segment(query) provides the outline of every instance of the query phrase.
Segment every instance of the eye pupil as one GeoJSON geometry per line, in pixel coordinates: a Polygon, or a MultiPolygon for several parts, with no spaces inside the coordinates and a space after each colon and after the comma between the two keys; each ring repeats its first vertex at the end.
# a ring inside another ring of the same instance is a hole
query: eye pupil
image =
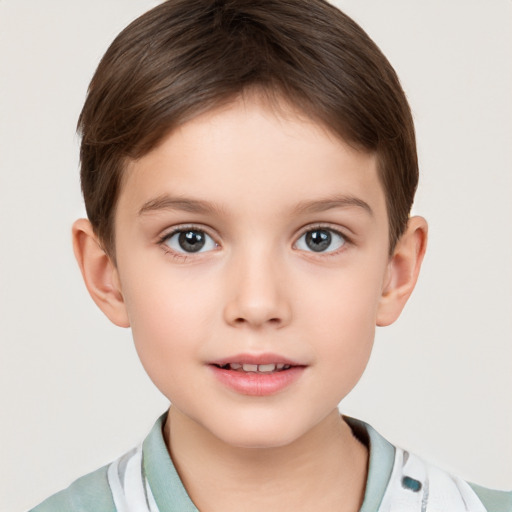
{"type": "Polygon", "coordinates": [[[326,250],[331,245],[332,237],[331,233],[326,230],[315,230],[307,233],[305,240],[307,245],[309,249],[316,252],[320,252],[326,250]]]}
{"type": "Polygon", "coordinates": [[[203,248],[205,244],[205,238],[204,234],[198,231],[184,231],[179,234],[178,240],[180,247],[187,252],[197,252],[203,248]]]}

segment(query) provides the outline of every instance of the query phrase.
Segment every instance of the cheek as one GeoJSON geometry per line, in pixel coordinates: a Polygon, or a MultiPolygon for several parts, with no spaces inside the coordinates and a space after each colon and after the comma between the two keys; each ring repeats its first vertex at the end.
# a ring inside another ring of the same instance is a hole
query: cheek
{"type": "Polygon", "coordinates": [[[348,385],[359,379],[369,359],[375,334],[376,317],[380,296],[379,278],[362,269],[361,272],[340,273],[321,284],[317,280],[317,286],[312,283],[304,289],[309,293],[302,293],[302,313],[304,328],[315,336],[315,341],[312,345],[319,360],[323,361],[333,378],[333,382],[340,379],[348,385]]]}
{"type": "Polygon", "coordinates": [[[331,369],[332,374],[347,382],[357,381],[365,368],[371,353],[375,332],[375,323],[374,314],[366,308],[367,303],[361,308],[357,308],[356,300],[350,301],[340,300],[336,306],[331,305],[332,309],[326,308],[318,312],[317,343],[315,347],[319,357],[331,369]]]}
{"type": "Polygon", "coordinates": [[[329,338],[327,331],[334,331],[343,337],[354,338],[366,337],[370,333],[374,332],[378,306],[381,296],[382,283],[384,272],[372,271],[372,267],[362,264],[348,269],[342,268],[338,271],[308,276],[303,275],[301,290],[297,295],[301,304],[302,316],[309,319],[315,323],[325,337],[329,338]]]}
{"type": "Polygon", "coordinates": [[[169,398],[169,390],[178,388],[186,369],[187,360],[200,355],[201,340],[208,331],[215,313],[216,301],[212,299],[212,292],[208,286],[197,288],[195,281],[174,275],[168,269],[163,271],[145,272],[143,280],[133,279],[123,288],[135,346],[140,359],[146,371],[157,387],[169,398]]]}

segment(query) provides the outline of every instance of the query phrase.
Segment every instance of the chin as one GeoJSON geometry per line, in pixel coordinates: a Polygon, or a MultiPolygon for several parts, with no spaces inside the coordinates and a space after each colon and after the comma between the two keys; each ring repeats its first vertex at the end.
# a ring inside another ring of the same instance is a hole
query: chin
{"type": "Polygon", "coordinates": [[[296,425],[282,417],[277,421],[257,421],[249,418],[245,421],[240,419],[237,421],[228,421],[223,425],[216,425],[211,427],[210,432],[222,442],[226,444],[237,448],[254,449],[267,449],[280,448],[291,444],[303,436],[308,429],[299,430],[296,425]]]}

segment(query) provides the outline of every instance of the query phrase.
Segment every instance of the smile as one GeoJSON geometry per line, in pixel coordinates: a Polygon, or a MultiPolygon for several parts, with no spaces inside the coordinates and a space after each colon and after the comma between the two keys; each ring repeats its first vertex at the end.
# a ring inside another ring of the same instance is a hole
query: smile
{"type": "Polygon", "coordinates": [[[301,364],[278,355],[266,354],[257,355],[241,354],[240,355],[213,362],[208,365],[216,379],[221,385],[238,394],[261,397],[278,394],[291,386],[300,379],[308,365],[301,364]]]}
{"type": "Polygon", "coordinates": [[[243,372],[266,373],[271,373],[277,371],[281,371],[290,369],[292,365],[281,363],[259,364],[235,363],[228,363],[224,365],[214,365],[222,369],[243,372]]]}

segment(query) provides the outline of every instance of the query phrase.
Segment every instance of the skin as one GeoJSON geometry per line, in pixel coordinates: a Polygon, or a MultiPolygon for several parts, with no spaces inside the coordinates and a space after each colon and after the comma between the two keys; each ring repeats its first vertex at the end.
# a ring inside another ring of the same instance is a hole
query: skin
{"type": "Polygon", "coordinates": [[[104,253],[87,220],[76,221],[73,231],[75,252],[92,298],[115,324],[131,328],[140,360],[154,383],[172,403],[164,433],[170,453],[191,498],[201,511],[230,510],[359,510],[364,494],[368,455],[339,414],[337,406],[361,378],[371,352],[376,325],[388,325],[397,318],[414,287],[425,249],[427,228],[423,218],[411,218],[407,230],[389,257],[387,207],[374,155],[358,151],[284,103],[278,112],[255,97],[236,100],[228,106],[202,114],[168,135],[155,150],[127,166],[115,218],[116,264],[104,253]],[[271,396],[249,396],[228,388],[217,379],[210,363],[241,354],[256,355],[269,352],[290,359],[305,367],[295,382],[271,396]],[[171,233],[180,228],[185,231],[195,229],[207,234],[204,250],[188,254],[171,233]],[[329,229],[333,242],[325,251],[313,252],[306,242],[306,233],[329,229]]]}

